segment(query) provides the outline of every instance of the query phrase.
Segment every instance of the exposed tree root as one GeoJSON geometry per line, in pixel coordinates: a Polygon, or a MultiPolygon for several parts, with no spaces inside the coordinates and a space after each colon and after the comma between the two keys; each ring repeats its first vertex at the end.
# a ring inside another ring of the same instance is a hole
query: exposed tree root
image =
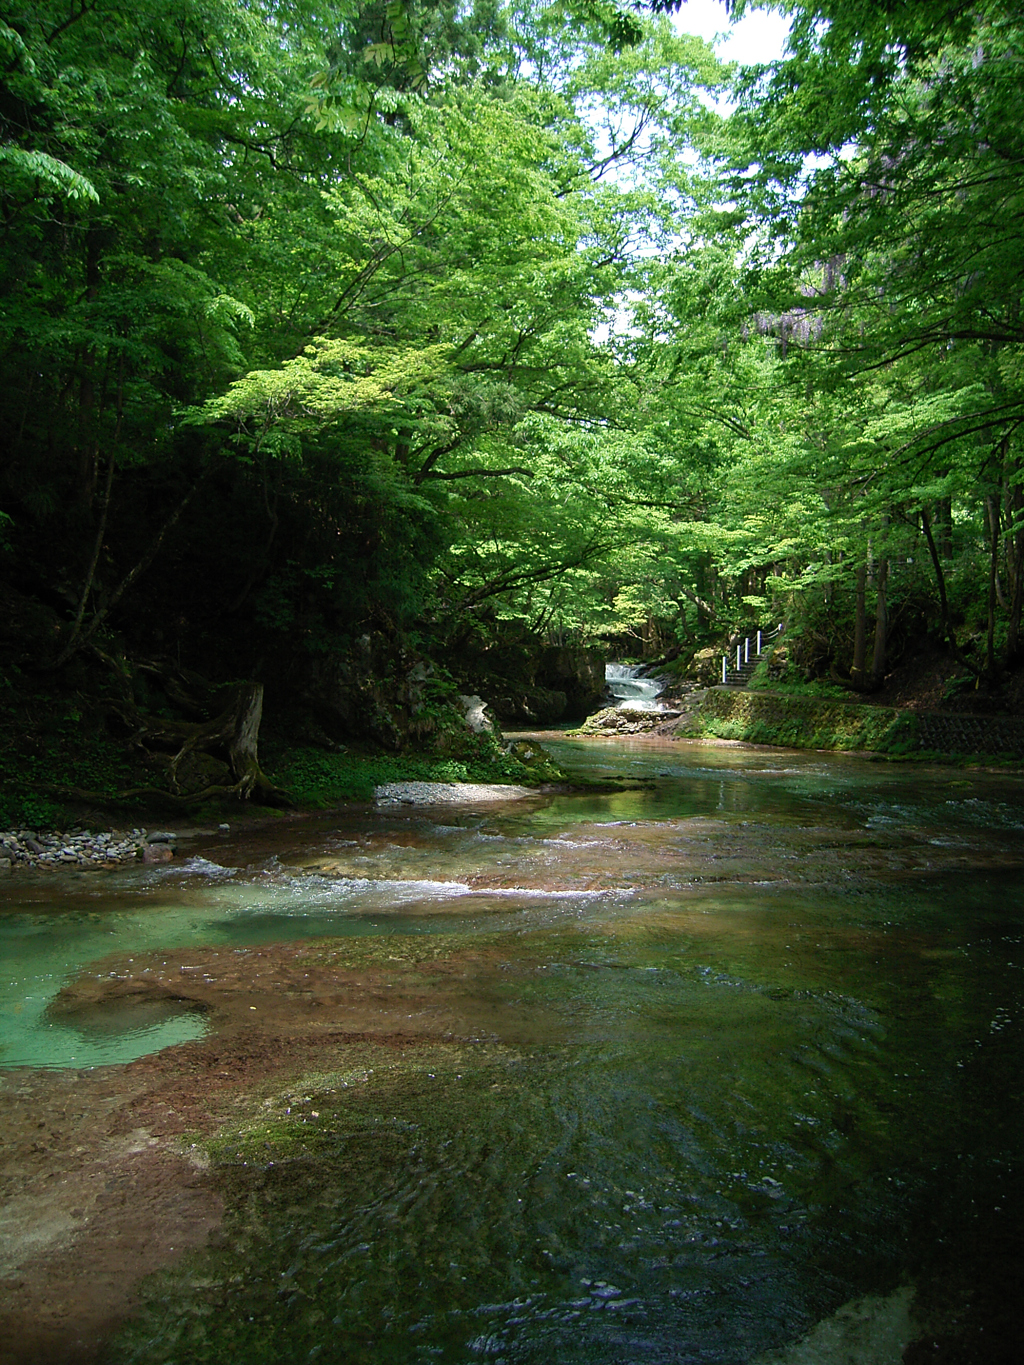
{"type": "Polygon", "coordinates": [[[136,700],[129,665],[95,650],[96,655],[113,671],[121,696],[110,703],[110,710],[130,732],[130,743],[153,759],[159,754],[167,763],[170,788],[140,787],[105,795],[64,787],[61,792],[88,800],[121,800],[156,797],[180,808],[194,806],[214,797],[230,797],[278,807],[293,805],[289,796],[265,777],[258,761],[258,736],[262,715],[264,684],[246,681],[215,685],[188,671],[149,662],[137,665],[138,670],[155,677],[166,696],[179,710],[202,719],[184,720],[155,716],[141,710],[136,700]],[[196,792],[183,791],[179,775],[185,759],[202,752],[225,760],[233,783],[213,783],[196,792]]]}
{"type": "MultiPolygon", "coordinates": [[[[25,783],[26,788],[46,794],[76,799],[88,804],[101,806],[129,800],[150,799],[178,810],[192,809],[211,799],[250,799],[242,783],[227,785],[212,785],[192,793],[175,793],[163,788],[147,786],[130,788],[113,792],[99,792],[64,784],[41,784],[25,783]]],[[[268,796],[255,798],[257,804],[285,807],[291,807],[293,803],[287,793],[267,782],[268,796]]]]}

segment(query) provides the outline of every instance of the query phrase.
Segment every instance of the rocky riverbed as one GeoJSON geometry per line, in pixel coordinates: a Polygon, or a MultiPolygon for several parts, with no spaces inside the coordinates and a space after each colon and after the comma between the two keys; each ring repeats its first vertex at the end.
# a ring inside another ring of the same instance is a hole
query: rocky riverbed
{"type": "Polygon", "coordinates": [[[1021,780],[1015,775],[882,767],[856,759],[641,737],[586,744],[551,735],[552,757],[583,777],[621,784],[468,808],[370,806],[202,830],[178,824],[178,858],[167,866],[95,878],[82,870],[9,876],[0,891],[10,983],[0,1005],[9,1055],[0,1070],[0,1365],[88,1365],[210,1358],[278,1361],[325,1340],[352,1359],[379,1359],[378,1323],[395,1320],[396,1361],[427,1347],[466,1359],[483,1339],[523,1358],[613,1360],[689,1355],[786,1364],[821,1357],[987,1364],[1016,1357],[1019,1133],[1021,780]],[[170,1020],[203,1030],[141,1054],[170,1020]]]}

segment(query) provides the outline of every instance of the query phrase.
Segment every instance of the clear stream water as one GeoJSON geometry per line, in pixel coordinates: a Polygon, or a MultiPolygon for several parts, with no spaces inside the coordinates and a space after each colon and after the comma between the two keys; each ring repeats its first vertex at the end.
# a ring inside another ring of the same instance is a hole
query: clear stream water
{"type": "Polygon", "coordinates": [[[1020,1070],[1024,975],[1024,780],[891,766],[850,758],[633,740],[550,741],[567,766],[651,780],[635,792],[544,797],[496,808],[346,812],[211,844],[179,864],[74,880],[7,882],[0,921],[4,1064],[82,1067],[130,1059],[201,1031],[198,1015],[125,1017],[76,1029],[50,1019],[46,1008],[61,983],[107,954],[313,939],[373,951],[440,948],[466,954],[464,970],[445,980],[453,1037],[404,1054],[371,1049],[353,1074],[311,1080],[289,1119],[308,1115],[309,1144],[267,1164],[242,1139],[222,1150],[231,1232],[226,1244],[160,1281],[117,1358],[140,1362],[203,1360],[635,1365],[641,1362],[748,1362],[795,1341],[847,1301],[913,1284],[933,1306],[1002,1295],[1019,1252],[1024,1134],[1020,1070]]]}

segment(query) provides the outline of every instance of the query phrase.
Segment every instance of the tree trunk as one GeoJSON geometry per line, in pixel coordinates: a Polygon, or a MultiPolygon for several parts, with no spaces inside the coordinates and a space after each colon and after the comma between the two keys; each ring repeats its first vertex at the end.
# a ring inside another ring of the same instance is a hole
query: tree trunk
{"type": "MultiPolygon", "coordinates": [[[[144,556],[125,576],[104,603],[96,612],[88,625],[83,628],[84,605],[91,585],[92,577],[101,547],[104,523],[97,538],[94,556],[77,615],[68,637],[55,662],[55,667],[61,667],[80,649],[88,643],[130,586],[153,562],[166,536],[175,525],[193,497],[212,470],[212,465],[185,495],[171,513],[151,542],[144,556]]],[[[111,463],[110,478],[114,471],[111,463]]]]}
{"type": "Polygon", "coordinates": [[[1000,578],[998,562],[1001,530],[1000,519],[1000,505],[998,497],[990,494],[985,496],[985,504],[992,542],[993,552],[995,559],[992,571],[994,581],[993,585],[997,604],[1004,611],[1009,610],[1009,604],[1005,596],[1000,578]]]}
{"type": "MultiPolygon", "coordinates": [[[[132,743],[154,755],[172,751],[174,756],[166,759],[170,790],[166,795],[178,804],[197,803],[210,798],[231,796],[268,805],[291,806],[288,795],[268,780],[259,766],[258,737],[262,716],[264,684],[249,681],[232,687],[213,687],[198,675],[182,674],[179,680],[172,672],[151,664],[139,664],[140,669],[159,678],[164,690],[177,707],[193,715],[208,715],[218,697],[228,693],[227,706],[212,719],[181,720],[144,714],[136,704],[128,669],[98,650],[96,654],[114,670],[123,699],[112,703],[111,708],[132,731],[132,743]],[[210,786],[197,793],[182,793],[177,778],[183,762],[195,752],[215,753],[226,757],[234,784],[210,786]]],[[[150,788],[146,794],[159,795],[150,788]]]]}
{"type": "Polygon", "coordinates": [[[856,575],[856,590],[854,655],[851,670],[851,680],[856,690],[863,690],[866,682],[866,594],[867,564],[862,562],[858,567],[856,575]]]}
{"type": "Polygon", "coordinates": [[[937,546],[942,559],[948,562],[953,559],[952,516],[952,501],[949,496],[938,500],[935,506],[934,518],[937,546]]]}
{"type": "Polygon", "coordinates": [[[263,684],[244,684],[240,690],[236,707],[234,730],[227,743],[229,765],[237,784],[236,790],[240,799],[249,799],[253,796],[264,801],[277,790],[263,775],[259,765],[257,750],[259,729],[261,724],[264,690],[263,684]]]}
{"type": "Polygon", "coordinates": [[[993,497],[987,496],[985,500],[988,513],[990,533],[990,552],[987,612],[987,669],[990,675],[994,676],[996,671],[995,644],[995,626],[998,585],[999,531],[998,511],[993,497]]]}
{"type": "Polygon", "coordinates": [[[873,689],[881,687],[884,681],[888,622],[887,599],[888,558],[881,558],[878,563],[877,576],[877,600],[871,680],[873,689]]]}
{"type": "Polygon", "coordinates": [[[965,657],[958,644],[950,615],[945,579],[927,511],[921,506],[921,523],[926,539],[936,578],[939,593],[943,630],[951,650],[957,660],[977,677],[980,670],[965,657]]]}
{"type": "Polygon", "coordinates": [[[1024,602],[1024,527],[1020,524],[1024,509],[1024,497],[1014,462],[1007,459],[1004,472],[1005,504],[1004,533],[1009,587],[1011,591],[1011,598],[1007,632],[1006,657],[1008,662],[1013,661],[1019,652],[1021,619],[1024,602]]]}

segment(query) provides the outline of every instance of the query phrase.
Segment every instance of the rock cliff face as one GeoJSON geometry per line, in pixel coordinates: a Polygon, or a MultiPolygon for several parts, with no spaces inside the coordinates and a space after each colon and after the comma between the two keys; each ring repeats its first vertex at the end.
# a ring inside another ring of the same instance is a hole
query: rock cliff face
{"type": "Polygon", "coordinates": [[[604,660],[601,651],[580,646],[552,646],[518,622],[493,623],[487,640],[462,640],[445,654],[445,662],[466,690],[480,694],[499,721],[508,724],[540,724],[568,720],[582,720],[602,703],[605,693],[604,660]]]}
{"type": "Polygon", "coordinates": [[[55,656],[59,646],[62,624],[60,615],[50,606],[25,596],[11,586],[0,581],[0,666],[47,666],[55,656]]]}
{"type": "Polygon", "coordinates": [[[538,670],[538,680],[565,693],[566,705],[562,718],[568,720],[582,719],[601,703],[605,695],[605,662],[601,651],[577,646],[552,646],[543,651],[538,670]]]}
{"type": "MultiPolygon", "coordinates": [[[[604,662],[600,651],[578,647],[552,647],[512,622],[505,636],[480,648],[439,651],[437,663],[408,645],[402,637],[375,633],[362,635],[347,652],[318,660],[293,682],[274,689],[279,697],[290,694],[295,711],[313,715],[327,742],[367,742],[392,751],[411,747],[449,752],[463,734],[487,731],[492,715],[499,723],[532,725],[585,718],[605,699],[604,662]]],[[[296,713],[296,726],[308,724],[296,713]]]]}
{"type": "Polygon", "coordinates": [[[433,662],[409,647],[402,639],[376,632],[362,635],[347,653],[332,655],[316,662],[302,683],[299,696],[309,706],[326,735],[333,741],[358,740],[371,742],[394,752],[406,747],[435,747],[442,730],[465,727],[464,713],[454,692],[447,698],[433,662]]]}
{"type": "MultiPolygon", "coordinates": [[[[211,626],[190,651],[151,651],[135,617],[126,617],[124,630],[106,629],[61,663],[71,608],[37,600],[0,581],[0,829],[59,827],[83,814],[87,825],[110,803],[143,801],[178,810],[208,799],[254,799],[264,804],[285,804],[288,796],[263,777],[258,756],[261,745],[272,768],[291,750],[357,748],[500,762],[503,748],[494,723],[535,725],[586,717],[604,698],[603,660],[596,650],[552,646],[517,622],[466,621],[457,640],[424,622],[417,637],[385,621],[357,636],[267,631],[249,638],[242,629],[218,634],[211,626]]],[[[0,873],[17,860],[0,849],[0,873]]]]}

